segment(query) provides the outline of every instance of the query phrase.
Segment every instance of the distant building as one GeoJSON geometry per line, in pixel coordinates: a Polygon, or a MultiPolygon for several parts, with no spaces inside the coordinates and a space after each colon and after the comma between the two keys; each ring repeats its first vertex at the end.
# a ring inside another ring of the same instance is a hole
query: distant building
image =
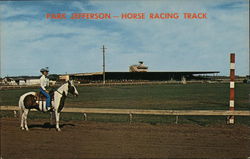
{"type": "MultiPolygon", "coordinates": [[[[203,79],[196,75],[201,75],[216,74],[220,72],[218,71],[172,71],[170,72],[105,72],[107,82],[108,81],[114,81],[118,82],[131,81],[169,81],[174,80],[179,81],[183,81],[183,83],[186,83],[186,80],[194,80],[203,79]]],[[[83,73],[69,74],[69,78],[74,80],[79,81],[82,83],[101,82],[103,79],[103,73],[101,72],[95,72],[93,73],[83,73]]]]}
{"type": "Polygon", "coordinates": [[[68,81],[70,79],[70,75],[68,74],[64,75],[60,75],[59,77],[59,81],[60,80],[68,81]]]}
{"type": "Polygon", "coordinates": [[[18,85],[18,84],[13,78],[5,77],[4,79],[3,77],[2,83],[8,85],[18,85]]]}
{"type": "Polygon", "coordinates": [[[18,85],[26,85],[26,83],[25,79],[19,79],[18,81],[18,85]]]}
{"type": "Polygon", "coordinates": [[[39,85],[40,83],[40,79],[26,79],[26,85],[39,85]]]}
{"type": "MultiPolygon", "coordinates": [[[[36,86],[40,85],[40,76],[20,76],[16,77],[7,77],[3,78],[2,82],[0,82],[4,85],[23,85],[36,86]]],[[[53,80],[50,79],[50,85],[54,85],[56,82],[56,81],[53,77],[53,80]]]]}
{"type": "Polygon", "coordinates": [[[148,67],[143,64],[143,61],[139,61],[139,64],[137,65],[131,65],[129,68],[129,72],[148,72],[148,67]]]}
{"type": "MultiPolygon", "coordinates": [[[[143,61],[139,61],[139,64],[129,66],[129,72],[105,72],[105,79],[110,82],[124,82],[129,81],[127,82],[140,81],[174,81],[172,80],[178,81],[182,81],[185,85],[186,81],[187,80],[205,79],[203,78],[197,77],[197,75],[201,75],[216,74],[220,72],[218,71],[176,71],[156,72],[150,72],[148,71],[148,67],[143,64],[143,61]]],[[[103,81],[103,72],[93,72],[91,73],[79,73],[69,74],[59,75],[59,80],[64,80],[66,81],[70,79],[75,80],[81,83],[90,83],[94,82],[94,83],[103,81]]]]}

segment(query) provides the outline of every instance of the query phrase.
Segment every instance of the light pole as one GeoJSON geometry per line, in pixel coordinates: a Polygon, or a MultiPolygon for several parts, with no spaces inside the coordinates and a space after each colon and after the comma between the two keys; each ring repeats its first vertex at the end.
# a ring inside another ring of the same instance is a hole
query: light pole
{"type": "Polygon", "coordinates": [[[249,54],[249,71],[248,78],[250,81],[250,51],[249,54]]]}
{"type": "Polygon", "coordinates": [[[103,84],[105,84],[105,49],[108,49],[106,48],[105,48],[104,44],[102,48],[101,48],[103,52],[103,84]]]}

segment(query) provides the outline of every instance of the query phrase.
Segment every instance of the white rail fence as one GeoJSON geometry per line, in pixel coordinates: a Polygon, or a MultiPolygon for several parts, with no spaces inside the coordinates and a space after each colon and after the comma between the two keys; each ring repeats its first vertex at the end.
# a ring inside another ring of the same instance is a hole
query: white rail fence
{"type": "MultiPolygon", "coordinates": [[[[129,115],[130,119],[130,122],[132,122],[133,115],[161,115],[172,116],[176,116],[176,123],[178,123],[178,117],[181,116],[227,116],[231,115],[236,116],[250,116],[250,111],[246,110],[232,110],[234,111],[226,110],[153,110],[133,109],[111,109],[91,108],[65,108],[64,107],[63,112],[78,113],[83,113],[85,121],[86,119],[87,121],[87,114],[125,114],[129,115]]],[[[14,116],[16,116],[18,110],[19,110],[18,106],[0,106],[0,110],[2,111],[3,110],[14,111],[14,116]]],[[[37,110],[33,110],[31,111],[35,111],[37,110]]]]}

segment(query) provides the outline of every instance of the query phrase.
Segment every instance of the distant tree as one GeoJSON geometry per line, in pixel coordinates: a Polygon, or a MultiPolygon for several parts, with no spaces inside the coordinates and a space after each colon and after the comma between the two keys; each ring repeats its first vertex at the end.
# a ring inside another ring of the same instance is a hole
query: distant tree
{"type": "Polygon", "coordinates": [[[59,75],[55,74],[50,74],[49,77],[50,80],[55,80],[55,81],[59,80],[59,75]]]}

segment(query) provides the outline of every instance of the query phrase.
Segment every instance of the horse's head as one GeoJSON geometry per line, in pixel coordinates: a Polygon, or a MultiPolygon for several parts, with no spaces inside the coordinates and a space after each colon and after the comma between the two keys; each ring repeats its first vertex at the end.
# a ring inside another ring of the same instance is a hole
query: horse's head
{"type": "Polygon", "coordinates": [[[73,81],[68,81],[68,92],[75,96],[78,96],[79,94],[75,86],[74,85],[73,81]]]}

